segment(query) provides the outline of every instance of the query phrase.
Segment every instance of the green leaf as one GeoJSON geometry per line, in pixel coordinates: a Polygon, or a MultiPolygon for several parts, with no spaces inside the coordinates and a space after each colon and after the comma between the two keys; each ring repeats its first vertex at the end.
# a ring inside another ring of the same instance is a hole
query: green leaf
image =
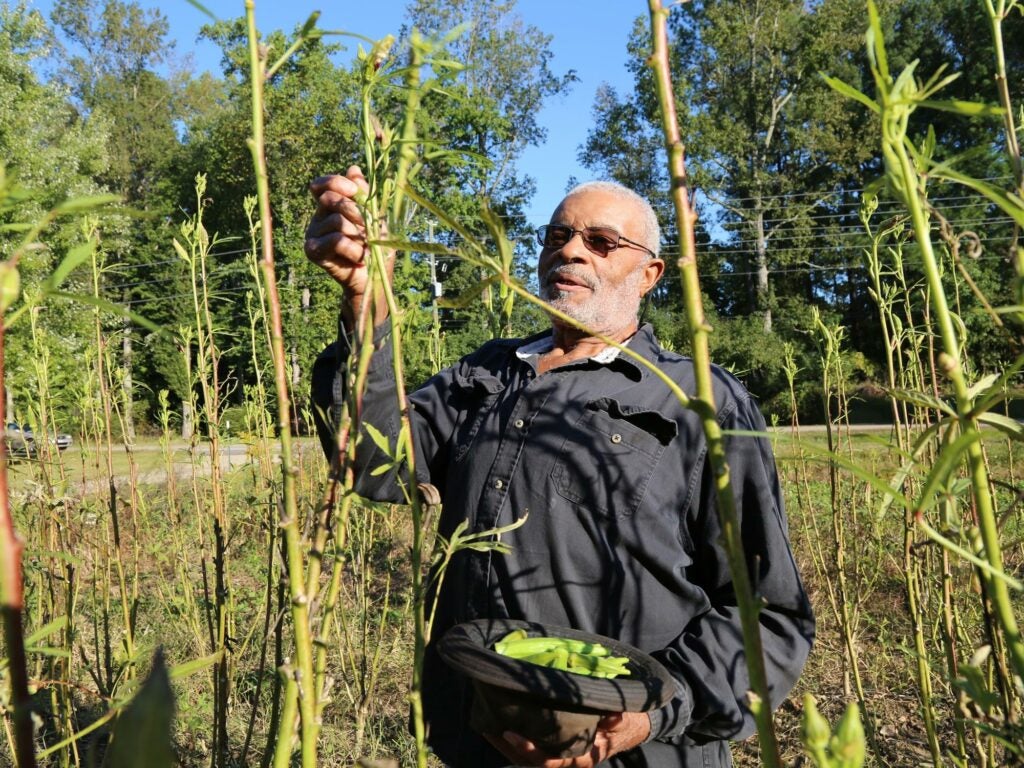
{"type": "Polygon", "coordinates": [[[409,430],[403,427],[398,433],[394,454],[395,461],[403,460],[409,455],[409,448],[410,434],[409,430]]]}
{"type": "Polygon", "coordinates": [[[405,252],[415,252],[427,254],[432,253],[438,255],[458,255],[457,250],[442,244],[419,241],[387,239],[385,240],[370,240],[369,245],[383,247],[405,252]]]}
{"type": "MultiPolygon", "coordinates": [[[[320,30],[322,36],[331,36],[350,37],[371,44],[375,43],[374,42],[373,38],[357,33],[341,29],[335,30],[320,30]]],[[[361,45],[359,50],[362,50],[361,45]]]]}
{"type": "Polygon", "coordinates": [[[74,270],[91,258],[95,250],[95,241],[89,240],[70,249],[65,257],[46,281],[43,288],[44,293],[49,293],[57,289],[74,270]]]}
{"type": "Polygon", "coordinates": [[[968,399],[973,402],[978,396],[993,386],[1000,378],[999,374],[993,373],[985,376],[969,387],[967,394],[968,399]]]}
{"type": "Polygon", "coordinates": [[[1024,591],[1024,584],[993,566],[986,560],[976,555],[945,537],[929,525],[924,519],[923,515],[916,515],[916,525],[923,530],[927,536],[944,548],[973,564],[989,576],[1000,579],[1016,591],[1024,591]]]}
{"type": "Polygon", "coordinates": [[[49,636],[63,629],[67,626],[67,616],[62,616],[48,623],[25,638],[26,645],[34,645],[49,636]]]}
{"type": "Polygon", "coordinates": [[[219,19],[209,10],[197,0],[186,0],[188,3],[215,22],[219,19]]]}
{"type": "Polygon", "coordinates": [[[977,416],[978,420],[999,430],[1012,439],[1020,441],[1024,440],[1024,426],[1016,420],[997,413],[987,412],[977,416]]]}
{"type": "Polygon", "coordinates": [[[1024,355],[1021,355],[1009,366],[1003,370],[997,382],[990,387],[987,394],[975,402],[972,413],[979,414],[989,410],[1005,400],[1014,400],[1022,398],[1022,391],[1017,388],[1011,388],[1009,384],[1024,366],[1024,355]]]}
{"type": "Polygon", "coordinates": [[[223,651],[218,651],[210,655],[176,665],[171,668],[169,672],[170,679],[175,680],[183,678],[209,668],[219,662],[223,657],[223,651]]]}
{"type": "Polygon", "coordinates": [[[832,461],[883,494],[902,504],[906,508],[911,508],[911,501],[902,493],[898,489],[852,460],[838,453],[807,443],[800,446],[809,454],[817,454],[820,460],[832,461]]]}
{"type": "Polygon", "coordinates": [[[175,761],[172,745],[172,723],[174,712],[174,697],[161,649],[154,656],[152,669],[138,692],[122,712],[115,725],[104,763],[110,768],[134,768],[140,764],[140,757],[144,757],[146,768],[173,768],[175,761]]]}
{"type": "Polygon", "coordinates": [[[458,72],[462,71],[466,69],[466,65],[454,59],[432,59],[431,62],[432,67],[436,70],[440,67],[443,67],[451,71],[458,72]]]}
{"type": "Polygon", "coordinates": [[[86,196],[68,199],[54,207],[54,211],[63,214],[80,213],[85,212],[108,205],[119,202],[121,198],[116,195],[105,194],[101,195],[86,196]]]}
{"type": "Polygon", "coordinates": [[[386,455],[393,458],[389,439],[378,429],[373,425],[367,422],[363,424],[363,428],[380,451],[386,455]]]}
{"type": "Polygon", "coordinates": [[[954,417],[957,415],[955,409],[950,405],[941,399],[922,391],[909,389],[891,389],[887,391],[889,395],[899,400],[922,407],[933,409],[954,417]]]}
{"type": "Polygon", "coordinates": [[[55,291],[48,295],[53,297],[90,305],[108,311],[113,314],[130,319],[134,323],[154,333],[162,333],[163,329],[144,317],[120,305],[98,297],[78,294],[71,294],[59,291],[55,291]]]}
{"type": "Polygon", "coordinates": [[[1002,190],[986,182],[956,171],[948,165],[943,163],[939,163],[932,166],[929,173],[935,177],[957,182],[978,192],[998,206],[1021,226],[1024,226],[1024,200],[1013,193],[1002,190]]]}
{"type": "Polygon", "coordinates": [[[969,117],[984,116],[1002,116],[1006,111],[997,106],[984,103],[958,100],[946,100],[942,101],[924,100],[919,102],[920,106],[939,111],[951,113],[969,117]]]}
{"type": "Polygon", "coordinates": [[[70,650],[63,648],[59,648],[47,646],[37,646],[26,643],[25,649],[27,653],[32,653],[59,658],[71,658],[72,654],[70,650]]]}
{"type": "Polygon", "coordinates": [[[507,554],[512,551],[509,546],[499,541],[493,540],[489,541],[479,541],[465,542],[458,548],[466,549],[478,552],[496,552],[500,554],[507,554]]]}
{"type": "Polygon", "coordinates": [[[191,264],[192,260],[191,256],[181,244],[177,239],[172,239],[172,244],[175,250],[182,259],[187,262],[191,264]]]}
{"type": "Polygon", "coordinates": [[[869,29],[866,36],[868,52],[874,66],[882,77],[886,79],[890,77],[879,12],[876,5],[875,0],[868,0],[869,29]]]}
{"type": "Polygon", "coordinates": [[[879,104],[857,89],[841,80],[829,76],[819,72],[820,75],[831,88],[841,94],[862,104],[877,114],[881,112],[879,104]]]}
{"type": "Polygon", "coordinates": [[[68,552],[57,550],[41,550],[39,553],[41,556],[70,564],[76,568],[80,568],[84,566],[84,559],[76,556],[68,552]]]}
{"type": "Polygon", "coordinates": [[[316,10],[312,12],[304,23],[298,34],[299,37],[306,37],[312,32],[321,14],[320,10],[316,10]]]}
{"type": "Polygon", "coordinates": [[[474,244],[478,244],[477,238],[453,216],[426,198],[420,195],[410,187],[406,187],[404,191],[406,195],[418,205],[425,209],[448,227],[460,235],[466,243],[474,244]]]}
{"type": "Polygon", "coordinates": [[[438,305],[443,308],[464,309],[474,305],[479,299],[480,293],[490,287],[501,284],[501,275],[492,275],[467,288],[460,294],[456,297],[444,298],[438,301],[438,305]]]}
{"type": "Polygon", "coordinates": [[[959,462],[962,455],[970,446],[980,440],[980,432],[972,429],[960,435],[951,443],[943,447],[926,478],[914,510],[924,510],[930,508],[935,502],[935,498],[939,491],[940,487],[944,485],[949,475],[959,462]]]}

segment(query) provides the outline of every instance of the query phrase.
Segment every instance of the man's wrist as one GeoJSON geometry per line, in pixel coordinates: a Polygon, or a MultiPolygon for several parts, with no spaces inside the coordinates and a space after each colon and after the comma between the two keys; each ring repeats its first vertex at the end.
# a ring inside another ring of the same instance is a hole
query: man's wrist
{"type": "Polygon", "coordinates": [[[649,719],[650,729],[643,743],[652,742],[660,731],[664,721],[664,714],[661,708],[646,712],[649,719]]]}

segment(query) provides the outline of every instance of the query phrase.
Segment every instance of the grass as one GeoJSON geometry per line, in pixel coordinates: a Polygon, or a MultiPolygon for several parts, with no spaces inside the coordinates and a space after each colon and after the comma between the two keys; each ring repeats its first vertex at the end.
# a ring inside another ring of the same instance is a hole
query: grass
{"type": "MultiPolygon", "coordinates": [[[[901,542],[903,521],[899,513],[876,519],[864,484],[853,483],[847,506],[849,520],[853,520],[857,504],[862,512],[851,534],[848,568],[860,574],[862,583],[871,585],[859,598],[860,613],[857,640],[862,663],[867,712],[876,732],[877,752],[869,756],[868,765],[915,766],[931,761],[913,670],[915,655],[906,606],[901,542]]],[[[800,498],[803,493],[794,479],[802,469],[793,439],[783,431],[778,434],[777,459],[787,506],[792,542],[818,621],[816,643],[797,687],[775,715],[784,764],[792,764],[801,753],[799,735],[803,692],[813,693],[822,712],[834,723],[853,696],[844,672],[844,642],[827,597],[829,575],[817,566],[818,548],[827,549],[829,483],[827,465],[819,460],[806,466],[813,504],[810,511],[800,498]]],[[[897,469],[897,455],[881,438],[887,433],[874,431],[851,435],[852,452],[860,464],[874,466],[882,476],[897,469]]],[[[981,613],[975,606],[978,584],[972,568],[962,563],[954,566],[954,579],[964,603],[964,638],[983,644],[981,613]]],[[[934,702],[938,713],[939,741],[945,755],[953,751],[956,737],[954,723],[957,716],[955,691],[939,672],[934,702]]],[[[1024,450],[1016,444],[1011,455],[1005,440],[992,430],[983,443],[995,478],[1006,479],[1011,458],[1019,463],[1024,450]]],[[[1020,549],[1024,538],[1024,523],[1019,510],[1006,517],[1003,531],[1008,571],[1015,572],[1024,564],[1020,549]]],[[[733,747],[738,766],[761,765],[755,740],[748,740],[733,747]]],[[[800,440],[820,449],[824,447],[824,436],[805,429],[800,440]]],[[[917,557],[934,558],[940,548],[926,543],[917,550],[917,557]]]]}
{"type": "MultiPolygon", "coordinates": [[[[162,483],[167,475],[161,442],[156,438],[137,438],[130,457],[123,447],[116,448],[113,453],[114,476],[128,481],[130,462],[135,462],[142,484],[153,485],[162,483]]],[[[68,489],[95,488],[96,484],[105,484],[107,480],[107,467],[98,462],[92,453],[76,444],[63,452],[50,457],[49,464],[58,477],[62,465],[68,489]]],[[[33,492],[38,474],[37,458],[14,458],[8,468],[11,492],[15,497],[33,492]]],[[[190,445],[184,441],[171,443],[171,457],[177,472],[183,475],[190,474],[193,463],[190,445]]],[[[221,442],[222,456],[234,466],[244,462],[251,442],[237,438],[221,442]]],[[[314,438],[301,438],[297,441],[303,453],[320,451],[319,445],[314,438]]],[[[200,441],[195,450],[199,456],[209,457],[209,445],[200,441]]],[[[204,459],[206,466],[208,472],[208,459],[204,459]]]]}
{"type": "MultiPolygon", "coordinates": [[[[412,520],[407,507],[377,505],[355,509],[346,552],[328,552],[328,566],[343,555],[350,584],[366,583],[365,600],[351,588],[342,592],[342,607],[350,631],[337,633],[328,673],[336,681],[324,710],[319,753],[325,765],[353,764],[357,758],[398,758],[403,765],[415,759],[415,743],[407,731],[407,697],[414,638],[409,601],[412,520]],[[379,677],[362,736],[357,740],[358,710],[357,671],[370,661],[355,629],[365,619],[377,630],[372,643],[382,647],[379,677]]],[[[903,591],[900,519],[884,519],[876,525],[869,517],[855,533],[854,567],[872,575],[870,596],[864,601],[859,636],[868,709],[887,765],[912,767],[929,756],[919,717],[903,591]]],[[[136,612],[136,653],[142,665],[161,646],[171,667],[204,656],[206,644],[196,605],[189,602],[183,578],[199,593],[197,522],[187,492],[178,499],[179,517],[168,516],[165,485],[142,486],[138,526],[124,526],[122,546],[139,554],[132,567],[139,584],[136,612]]],[[[260,498],[248,464],[225,474],[231,509],[248,509],[247,516],[236,515],[234,533],[227,543],[237,634],[233,638],[235,687],[228,722],[230,764],[236,764],[254,706],[257,712],[249,764],[257,764],[265,743],[273,667],[259,671],[269,528],[276,516],[260,498]]],[[[800,753],[799,730],[802,692],[813,691],[825,716],[834,721],[851,697],[844,687],[842,638],[829,612],[824,576],[815,567],[816,552],[828,530],[828,471],[824,463],[811,463],[806,470],[818,521],[810,518],[795,479],[800,464],[789,434],[778,433],[778,461],[788,507],[794,548],[819,618],[818,638],[803,678],[776,716],[782,761],[790,765],[800,753]]],[[[105,641],[101,627],[106,619],[102,575],[109,522],[97,513],[103,494],[75,496],[65,518],[81,591],[77,615],[78,639],[73,648],[72,683],[78,728],[104,713],[112,697],[97,695],[94,678],[105,678],[102,657],[109,652],[112,669],[124,663],[120,648],[121,633],[114,628],[105,641]]],[[[181,766],[203,766],[210,761],[209,725],[214,693],[210,675],[196,673],[174,680],[178,708],[174,738],[181,766]]],[[[30,547],[25,556],[29,633],[39,626],[33,619],[48,588],[48,573],[61,572],[64,556],[30,547]]],[[[894,453],[874,435],[854,436],[857,457],[882,469],[895,468],[894,453]]],[[[941,744],[951,744],[953,701],[948,692],[937,690],[941,744]]],[[[1019,567],[1022,526],[1017,515],[1007,520],[1005,532],[1010,567],[1019,567]]],[[[985,445],[996,477],[1005,473],[1009,458],[1005,442],[993,434],[985,445]]],[[[324,469],[318,446],[305,444],[301,453],[302,477],[317,478],[324,469]]],[[[52,740],[58,732],[42,686],[36,700],[42,715],[41,743],[52,740]]],[[[734,746],[738,765],[759,765],[757,742],[752,739],[734,746]]],[[[37,506],[22,499],[15,509],[19,529],[26,531],[37,506]]],[[[83,753],[105,741],[103,728],[81,744],[83,753]]],[[[29,655],[33,680],[39,685],[42,656],[29,655]]],[[[806,430],[800,440],[821,447],[825,436],[806,430]]],[[[970,592],[971,571],[960,566],[956,576],[970,592]]],[[[299,497],[299,506],[312,502],[306,495],[299,497]]]]}

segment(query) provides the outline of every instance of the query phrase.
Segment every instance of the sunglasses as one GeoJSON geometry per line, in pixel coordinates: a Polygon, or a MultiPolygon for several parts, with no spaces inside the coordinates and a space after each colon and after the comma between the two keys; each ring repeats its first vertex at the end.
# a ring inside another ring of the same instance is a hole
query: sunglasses
{"type": "Polygon", "coordinates": [[[640,249],[655,257],[655,253],[642,244],[627,239],[614,229],[607,227],[587,227],[582,230],[576,230],[569,226],[553,224],[541,226],[535,231],[539,242],[544,248],[563,248],[577,234],[581,235],[584,245],[592,252],[600,256],[605,257],[611,252],[624,245],[640,249]]]}

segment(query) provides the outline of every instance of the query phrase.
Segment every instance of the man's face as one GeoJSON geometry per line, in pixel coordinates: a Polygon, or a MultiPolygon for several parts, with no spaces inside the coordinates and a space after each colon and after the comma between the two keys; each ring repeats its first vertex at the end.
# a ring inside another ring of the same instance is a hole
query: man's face
{"type": "MultiPolygon", "coordinates": [[[[606,334],[627,325],[635,326],[641,299],[657,280],[663,268],[663,262],[653,258],[645,251],[625,243],[603,256],[588,249],[580,234],[575,234],[566,244],[558,248],[544,247],[538,259],[538,276],[540,295],[556,309],[592,330],[606,334]]],[[[642,242],[641,219],[635,205],[604,191],[590,190],[564,199],[552,216],[550,224],[567,226],[577,231],[592,227],[610,228],[632,241],[642,242]]]]}

